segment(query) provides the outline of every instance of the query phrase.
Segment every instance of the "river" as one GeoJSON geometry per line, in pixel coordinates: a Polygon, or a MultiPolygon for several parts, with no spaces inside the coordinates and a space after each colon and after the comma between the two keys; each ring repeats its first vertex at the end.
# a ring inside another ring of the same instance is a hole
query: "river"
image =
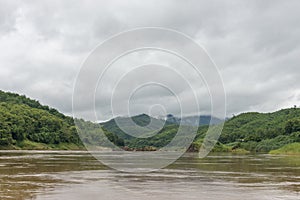
{"type": "Polygon", "coordinates": [[[31,199],[44,200],[57,200],[61,199],[84,200],[96,199],[105,200],[151,200],[169,200],[198,199],[209,200],[275,200],[279,199],[290,200],[300,199],[300,156],[274,156],[262,154],[254,155],[212,154],[203,159],[197,158],[197,154],[187,154],[168,167],[155,172],[139,173],[129,173],[116,171],[104,166],[87,152],[75,151],[0,151],[0,200],[6,200],[10,199],[21,200],[31,199]]]}

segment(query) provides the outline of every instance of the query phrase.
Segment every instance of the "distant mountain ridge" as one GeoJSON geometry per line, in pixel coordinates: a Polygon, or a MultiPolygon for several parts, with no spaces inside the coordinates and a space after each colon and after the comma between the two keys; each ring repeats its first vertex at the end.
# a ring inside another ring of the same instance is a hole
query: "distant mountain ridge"
{"type": "Polygon", "coordinates": [[[211,125],[215,125],[223,123],[225,121],[216,117],[208,115],[192,116],[184,117],[182,118],[176,117],[171,114],[167,115],[166,121],[172,124],[178,124],[190,126],[196,126],[211,125]]]}
{"type": "MultiPolygon", "coordinates": [[[[148,151],[157,150],[169,144],[177,134],[180,123],[187,126],[197,126],[196,122],[199,117],[200,121],[196,135],[189,151],[199,151],[206,136],[208,128],[208,124],[215,124],[222,123],[222,120],[209,116],[204,116],[185,117],[181,119],[169,114],[165,119],[160,119],[143,114],[132,117],[120,117],[100,124],[73,118],[66,116],[55,109],[40,104],[38,101],[30,99],[25,96],[7,92],[0,91],[0,149],[84,149],[82,141],[86,144],[93,147],[101,147],[106,144],[107,139],[117,146],[126,150],[148,151]],[[74,120],[85,128],[81,133],[77,133],[74,120]],[[146,137],[134,137],[130,133],[138,133],[146,137]],[[123,128],[130,130],[124,132],[117,124],[122,124],[123,128]],[[153,126],[149,126],[149,122],[154,122],[153,126]],[[98,135],[103,131],[105,135],[98,135]]],[[[255,152],[267,152],[278,149],[293,143],[300,143],[300,109],[295,106],[294,108],[283,109],[272,113],[263,113],[253,112],[243,113],[233,117],[225,121],[222,133],[213,151],[227,152],[241,150],[255,152]]],[[[295,149],[300,145],[292,145],[295,149]]]]}
{"type": "Polygon", "coordinates": [[[125,132],[134,132],[138,134],[139,129],[138,129],[140,126],[145,133],[150,133],[153,131],[157,130],[157,129],[162,126],[157,126],[160,125],[165,124],[165,121],[163,120],[152,117],[145,114],[141,114],[136,116],[130,117],[118,117],[110,120],[106,122],[100,123],[103,127],[104,129],[117,135],[117,136],[126,140],[131,139],[134,137],[123,132],[125,128],[127,131],[125,132]],[[154,126],[152,123],[152,126],[148,127],[148,126],[151,121],[154,122],[154,126]]]}
{"type": "Polygon", "coordinates": [[[127,117],[118,117],[110,120],[106,122],[100,123],[105,129],[111,132],[124,139],[132,139],[132,137],[124,132],[124,128],[128,130],[127,132],[136,132],[138,127],[132,127],[135,125],[146,128],[143,130],[146,132],[151,132],[157,130],[160,126],[158,125],[166,125],[164,126],[173,125],[198,126],[209,125],[215,125],[219,124],[223,122],[223,120],[210,116],[193,116],[185,117],[181,119],[172,115],[172,114],[167,115],[165,119],[157,118],[150,116],[146,114],[135,115],[137,116],[127,117]],[[147,126],[152,120],[152,126],[147,128],[147,126]],[[197,123],[197,119],[198,121],[200,123],[197,123]],[[134,122],[135,124],[131,123],[134,122]]]}
{"type": "MultiPolygon", "coordinates": [[[[268,152],[282,147],[295,142],[300,142],[300,108],[290,108],[288,109],[283,109],[279,111],[271,113],[261,113],[255,112],[243,113],[225,121],[223,131],[214,151],[237,151],[241,150],[241,152],[247,151],[256,152],[268,152]]],[[[128,135],[119,128],[114,120],[114,119],[102,124],[103,128],[115,134],[119,137],[125,140],[125,145],[132,149],[158,149],[169,143],[173,139],[177,132],[180,122],[184,125],[197,126],[195,122],[197,117],[188,117],[181,119],[169,114],[165,120],[154,118],[144,114],[136,116],[132,117],[132,121],[139,125],[146,126],[151,120],[160,120],[165,122],[165,125],[155,136],[147,138],[135,138],[128,135]]],[[[215,124],[223,123],[223,121],[209,116],[199,116],[200,121],[197,134],[194,141],[189,150],[190,151],[198,151],[201,146],[204,139],[210,123],[215,124]]],[[[121,119],[125,121],[130,119],[130,117],[125,117],[121,119]]]]}

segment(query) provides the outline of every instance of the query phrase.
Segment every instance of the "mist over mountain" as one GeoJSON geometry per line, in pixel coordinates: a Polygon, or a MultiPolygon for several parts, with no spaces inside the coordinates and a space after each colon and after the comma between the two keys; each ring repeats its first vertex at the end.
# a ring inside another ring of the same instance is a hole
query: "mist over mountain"
{"type": "MultiPolygon", "coordinates": [[[[39,102],[17,94],[0,91],[0,149],[80,149],[84,148],[82,142],[86,145],[91,146],[101,147],[106,144],[105,138],[117,146],[126,150],[140,150],[142,151],[157,150],[169,144],[177,134],[180,125],[189,126],[197,126],[198,130],[193,143],[188,151],[198,151],[201,146],[207,131],[210,123],[212,125],[224,122],[216,117],[208,116],[195,116],[179,118],[170,114],[163,119],[158,118],[143,114],[131,117],[118,117],[106,122],[100,124],[73,118],[66,116],[55,109],[41,104],[39,102]],[[76,130],[76,125],[73,120],[85,128],[79,136],[76,130]],[[100,135],[102,131],[105,135],[100,135]],[[196,124],[199,119],[199,125],[196,124]]],[[[296,142],[300,142],[300,109],[296,107],[281,110],[271,113],[266,113],[250,112],[241,114],[225,121],[223,130],[218,142],[214,151],[234,151],[237,149],[242,149],[254,152],[268,152],[296,142]]]]}
{"type": "Polygon", "coordinates": [[[132,139],[132,137],[124,132],[127,132],[141,134],[141,132],[148,133],[161,129],[165,126],[172,125],[197,126],[196,127],[200,126],[209,125],[215,125],[225,122],[218,118],[211,116],[207,115],[199,116],[191,116],[180,118],[173,115],[169,114],[165,117],[156,117],[150,116],[146,114],[141,114],[136,116],[128,117],[117,117],[106,122],[100,123],[103,127],[111,132],[115,133],[119,137],[126,139],[132,139]],[[142,131],[137,130],[142,126],[142,131]]]}
{"type": "Polygon", "coordinates": [[[190,126],[194,126],[211,125],[216,125],[224,122],[224,120],[222,120],[216,117],[208,115],[192,116],[185,117],[181,118],[175,116],[171,114],[168,114],[166,120],[168,123],[185,125],[190,126]]]}

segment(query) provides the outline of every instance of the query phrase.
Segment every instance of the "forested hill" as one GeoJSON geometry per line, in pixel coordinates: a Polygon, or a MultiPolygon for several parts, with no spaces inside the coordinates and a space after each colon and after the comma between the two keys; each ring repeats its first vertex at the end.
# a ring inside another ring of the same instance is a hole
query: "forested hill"
{"type": "MultiPolygon", "coordinates": [[[[38,101],[30,99],[23,95],[24,96],[8,92],[4,92],[0,90],[0,149],[57,149],[61,150],[78,149],[85,149],[76,129],[73,118],[66,116],[55,109],[40,104],[38,101]]],[[[99,146],[103,140],[103,136],[99,137],[97,129],[102,127],[98,124],[82,120],[78,120],[81,124],[83,124],[87,131],[82,136],[86,145],[99,146]]],[[[124,141],[117,136],[107,131],[104,131],[105,136],[112,142],[120,146],[124,146],[124,141]]]]}
{"type": "Polygon", "coordinates": [[[66,116],[62,114],[55,109],[48,106],[42,105],[39,102],[39,101],[28,98],[24,95],[20,95],[15,93],[1,91],[0,89],[0,102],[11,103],[11,104],[26,105],[32,108],[34,108],[44,110],[62,119],[68,119],[70,124],[71,122],[72,124],[72,118],[66,116]]]}
{"type": "MultiPolygon", "coordinates": [[[[16,94],[0,91],[0,149],[84,149],[83,145],[76,130],[73,119],[60,113],[56,110],[47,106],[41,105],[38,101],[16,94]]],[[[230,119],[225,122],[222,134],[216,146],[215,151],[233,151],[239,149],[243,149],[254,152],[267,152],[281,148],[289,144],[300,142],[300,108],[296,108],[285,109],[272,113],[253,113],[255,112],[241,114],[230,119]]],[[[128,150],[156,150],[168,144],[175,136],[179,126],[168,122],[165,125],[157,134],[148,138],[136,138],[128,136],[118,128],[113,120],[103,124],[97,124],[80,120],[78,121],[85,126],[85,131],[81,137],[87,145],[100,147],[103,143],[103,135],[99,136],[99,130],[103,128],[106,136],[110,141],[119,146],[128,150]]],[[[208,126],[200,126],[194,141],[190,148],[190,152],[199,150],[205,136],[208,126]]],[[[151,117],[144,114],[131,118],[135,123],[142,126],[148,125],[151,117]]],[[[125,119],[121,119],[122,124],[130,126],[125,119]]],[[[137,131],[135,127],[126,127],[133,131],[137,131]]],[[[152,134],[153,130],[150,128],[148,132],[152,134]]],[[[291,147],[300,146],[296,144],[291,147]]]]}
{"type": "MultiPolygon", "coordinates": [[[[300,142],[300,108],[290,108],[271,113],[259,113],[255,112],[243,113],[228,120],[224,123],[224,127],[221,136],[217,145],[214,151],[223,151],[242,150],[242,149],[253,152],[268,152],[282,147],[285,145],[297,142],[300,142]]],[[[125,145],[132,149],[158,149],[168,144],[173,139],[177,132],[179,126],[174,121],[168,120],[164,128],[155,135],[148,138],[133,138],[123,132],[113,120],[109,121],[110,122],[103,123],[103,127],[121,138],[125,140],[125,145]]],[[[198,151],[204,139],[208,126],[206,125],[199,127],[197,135],[189,151],[198,151]]],[[[142,126],[150,122],[151,117],[144,114],[132,117],[133,121],[142,126]]],[[[126,121],[129,118],[124,118],[120,120],[126,121]]],[[[153,130],[149,130],[150,133],[153,130]]]]}
{"type": "Polygon", "coordinates": [[[300,142],[300,109],[295,107],[294,108],[284,109],[271,113],[259,113],[255,112],[245,113],[239,115],[232,118],[226,122],[219,140],[221,143],[226,144],[236,145],[236,147],[240,147],[246,149],[250,151],[262,152],[266,152],[283,147],[285,145],[297,142],[300,142]]]}
{"type": "Polygon", "coordinates": [[[38,101],[27,98],[27,97],[12,93],[0,91],[0,148],[15,148],[38,149],[45,149],[52,148],[56,149],[83,148],[79,138],[72,118],[64,115],[60,113],[56,110],[47,106],[41,105],[38,101]]]}

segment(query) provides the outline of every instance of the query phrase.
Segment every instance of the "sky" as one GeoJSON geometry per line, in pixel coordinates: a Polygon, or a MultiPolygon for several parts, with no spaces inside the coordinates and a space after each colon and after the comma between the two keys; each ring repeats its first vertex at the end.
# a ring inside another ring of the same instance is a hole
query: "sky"
{"type": "MultiPolygon", "coordinates": [[[[72,96],[76,78],[84,62],[95,48],[113,35],[132,29],[144,27],[159,27],[176,30],[187,35],[204,48],[217,67],[222,78],[226,95],[226,116],[250,111],[271,112],[279,109],[300,105],[300,90],[299,86],[300,74],[300,1],[294,0],[283,0],[207,1],[189,0],[185,1],[167,0],[149,0],[145,1],[135,0],[86,1],[70,0],[52,0],[36,1],[0,0],[0,90],[16,92],[38,100],[42,103],[49,105],[68,115],[72,115],[72,96]]],[[[178,59],[162,53],[149,51],[130,55],[114,65],[115,69],[105,79],[107,85],[100,90],[96,106],[99,110],[100,120],[111,118],[110,107],[108,99],[103,100],[100,94],[102,89],[111,90],[114,86],[112,81],[117,75],[122,76],[122,69],[128,69],[141,63],[146,64],[156,62],[176,68],[181,68],[185,65],[178,59]]],[[[155,86],[136,93],[132,105],[132,115],[149,109],[149,104],[156,114],[178,113],[178,106],[170,91],[155,86]],[[161,113],[163,103],[168,101],[167,110],[161,113]]],[[[116,96],[114,100],[118,115],[122,115],[124,102],[129,87],[134,85],[132,80],[145,80],[152,72],[157,80],[162,79],[171,84],[173,89],[186,98],[181,102],[189,105],[190,97],[184,84],[179,83],[177,74],[173,75],[163,67],[157,69],[152,65],[153,71],[141,70],[139,75],[132,73],[116,91],[116,96]]],[[[186,74],[187,79],[200,87],[197,94],[201,100],[201,106],[204,114],[209,113],[210,108],[209,99],[209,94],[199,79],[190,70],[182,70],[191,72],[186,74]]],[[[81,113],[87,112],[82,100],[81,113]]],[[[190,107],[190,115],[195,114],[190,107]]]]}

